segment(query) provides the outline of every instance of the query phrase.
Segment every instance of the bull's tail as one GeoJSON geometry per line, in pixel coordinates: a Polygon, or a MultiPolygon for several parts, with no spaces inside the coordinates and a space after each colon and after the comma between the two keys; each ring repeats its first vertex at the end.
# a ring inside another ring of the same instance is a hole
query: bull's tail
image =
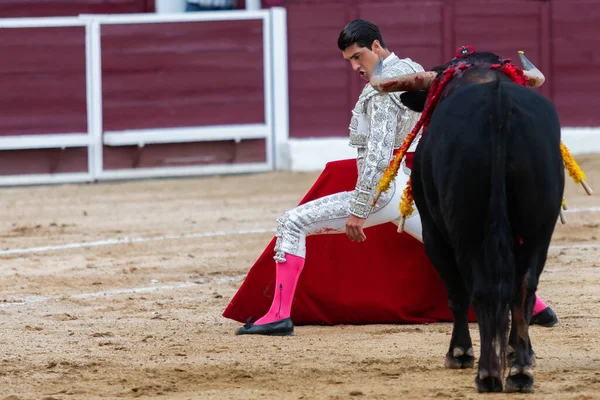
{"type": "Polygon", "coordinates": [[[504,377],[509,317],[512,298],[514,269],[515,265],[511,227],[508,215],[506,181],[506,172],[507,136],[512,104],[509,95],[503,91],[499,80],[488,84],[490,91],[490,129],[492,150],[491,155],[491,194],[487,218],[487,234],[484,240],[484,260],[478,271],[474,271],[474,297],[473,305],[477,314],[481,340],[481,357],[489,361],[489,368],[500,373],[500,378],[504,377]]]}

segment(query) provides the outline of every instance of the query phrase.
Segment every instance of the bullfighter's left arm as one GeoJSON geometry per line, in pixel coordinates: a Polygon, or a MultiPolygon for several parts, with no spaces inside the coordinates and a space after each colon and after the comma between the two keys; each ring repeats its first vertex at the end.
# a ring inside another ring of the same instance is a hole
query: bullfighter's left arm
{"type": "Polygon", "coordinates": [[[350,212],[354,215],[361,218],[367,218],[372,210],[370,203],[380,179],[392,158],[399,130],[398,125],[402,119],[402,114],[407,111],[399,106],[398,102],[390,94],[378,94],[370,99],[367,111],[369,118],[370,130],[363,160],[363,168],[359,170],[359,174],[356,187],[356,194],[350,206],[350,212]]]}

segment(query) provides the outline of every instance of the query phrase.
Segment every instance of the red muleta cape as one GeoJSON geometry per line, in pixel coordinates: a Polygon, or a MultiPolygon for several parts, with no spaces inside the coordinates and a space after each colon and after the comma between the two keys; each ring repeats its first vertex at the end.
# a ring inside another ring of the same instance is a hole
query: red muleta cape
{"type": "MultiPolygon", "coordinates": [[[[452,315],[448,307],[445,287],[426,256],[423,244],[406,233],[398,234],[396,226],[392,222],[364,229],[368,240],[361,243],[351,242],[345,234],[317,235],[307,237],[306,263],[298,282],[291,313],[291,317],[295,325],[318,324],[358,324],[419,323],[452,321],[452,315]]],[[[250,317],[255,321],[267,312],[273,299],[275,279],[274,237],[249,271],[241,286],[223,313],[224,317],[243,323],[250,317]]],[[[329,162],[324,170],[299,204],[331,194],[354,189],[358,177],[356,159],[329,162]]],[[[409,165],[413,154],[409,153],[406,158],[409,165]]],[[[474,314],[470,311],[469,319],[474,322],[474,314]]]]}

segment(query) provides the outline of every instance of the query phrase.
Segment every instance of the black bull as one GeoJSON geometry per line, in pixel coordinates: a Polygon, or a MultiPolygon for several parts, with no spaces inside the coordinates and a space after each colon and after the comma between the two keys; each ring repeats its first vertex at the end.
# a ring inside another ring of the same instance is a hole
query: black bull
{"type": "MultiPolygon", "coordinates": [[[[536,91],[515,83],[500,71],[484,67],[472,67],[455,75],[447,84],[416,149],[412,172],[413,197],[422,221],[424,245],[429,258],[446,285],[449,305],[454,317],[453,331],[445,363],[447,368],[465,368],[474,366],[473,348],[468,327],[468,307],[472,305],[479,325],[481,346],[476,386],[479,392],[502,391],[505,365],[510,367],[505,390],[529,392],[533,390],[533,367],[535,359],[528,331],[528,323],[532,314],[539,277],[544,267],[551,238],[560,210],[564,186],[564,166],[560,150],[560,122],[554,106],[536,91]],[[509,312],[512,316],[507,347],[509,312]]],[[[405,105],[421,111],[414,100],[425,97],[406,91],[402,95],[405,105]]]]}

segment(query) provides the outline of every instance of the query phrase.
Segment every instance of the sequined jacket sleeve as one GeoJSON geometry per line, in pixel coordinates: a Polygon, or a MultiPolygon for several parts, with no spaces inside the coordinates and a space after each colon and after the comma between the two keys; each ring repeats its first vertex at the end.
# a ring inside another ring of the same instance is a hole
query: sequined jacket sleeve
{"type": "MultiPolygon", "coordinates": [[[[350,145],[357,149],[357,158],[358,178],[354,197],[350,205],[350,211],[353,215],[363,218],[367,218],[373,209],[369,204],[374,195],[380,179],[393,156],[393,151],[401,146],[406,136],[413,128],[421,115],[405,107],[400,100],[400,92],[384,94],[374,90],[370,85],[366,85],[353,110],[350,126],[350,145]]],[[[422,66],[408,58],[401,60],[394,56],[384,63],[383,76],[389,77],[416,72],[423,71],[422,66]]]]}
{"type": "Polygon", "coordinates": [[[358,149],[358,160],[359,174],[356,187],[356,194],[350,205],[350,212],[354,215],[361,218],[367,218],[372,208],[369,203],[373,196],[380,179],[392,158],[394,149],[397,148],[397,140],[398,126],[403,110],[389,94],[377,94],[370,99],[367,108],[370,130],[366,146],[358,149]]]}

